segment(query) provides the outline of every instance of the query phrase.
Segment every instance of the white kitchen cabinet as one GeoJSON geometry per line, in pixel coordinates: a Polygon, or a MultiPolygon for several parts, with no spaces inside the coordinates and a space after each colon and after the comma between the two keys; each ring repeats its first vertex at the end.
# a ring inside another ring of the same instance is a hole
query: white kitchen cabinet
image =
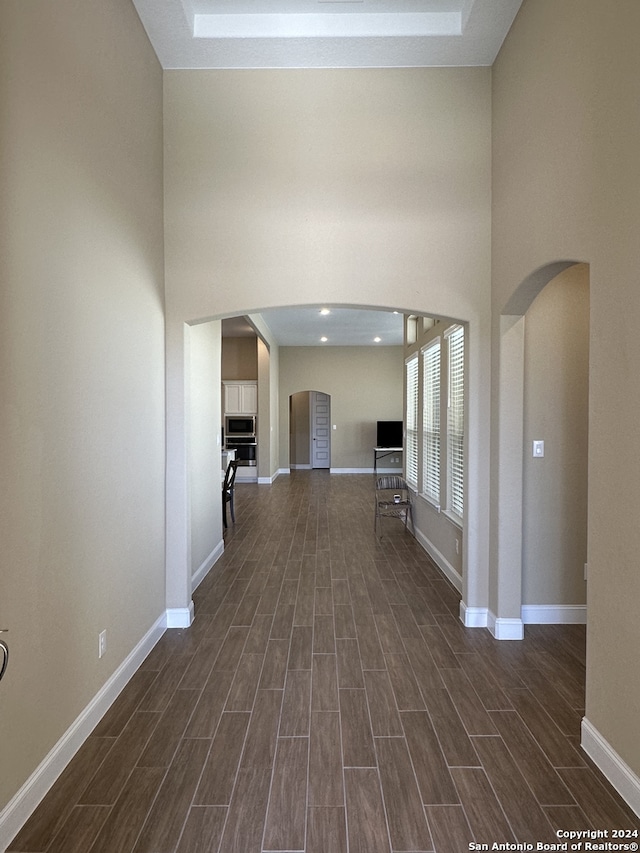
{"type": "Polygon", "coordinates": [[[224,393],[224,414],[257,414],[257,383],[254,381],[223,381],[224,393]]]}

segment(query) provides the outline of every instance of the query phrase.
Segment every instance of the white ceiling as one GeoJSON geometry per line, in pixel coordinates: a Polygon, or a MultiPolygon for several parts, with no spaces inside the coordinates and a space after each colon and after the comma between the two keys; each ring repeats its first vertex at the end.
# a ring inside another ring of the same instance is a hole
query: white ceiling
{"type": "Polygon", "coordinates": [[[163,67],[167,69],[209,68],[339,68],[491,65],[523,0],[132,0],[163,67]]]}
{"type": "MultiPolygon", "coordinates": [[[[332,307],[329,314],[321,314],[322,306],[275,309],[262,311],[259,316],[267,326],[280,346],[399,346],[403,344],[403,314],[379,310],[368,310],[332,307]],[[328,338],[324,343],[322,337],[328,338]]],[[[255,335],[255,331],[246,318],[239,317],[221,321],[223,337],[241,337],[255,335]]]]}

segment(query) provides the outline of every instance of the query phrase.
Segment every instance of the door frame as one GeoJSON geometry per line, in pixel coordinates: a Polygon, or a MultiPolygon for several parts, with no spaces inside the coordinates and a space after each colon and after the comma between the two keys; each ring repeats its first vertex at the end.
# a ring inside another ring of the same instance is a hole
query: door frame
{"type": "Polygon", "coordinates": [[[309,390],[309,456],[311,469],[331,469],[331,395],[321,391],[313,390],[309,390]],[[315,452],[317,436],[316,437],[315,408],[318,394],[322,394],[327,398],[329,410],[327,430],[328,439],[329,464],[321,466],[315,465],[315,452]]]}

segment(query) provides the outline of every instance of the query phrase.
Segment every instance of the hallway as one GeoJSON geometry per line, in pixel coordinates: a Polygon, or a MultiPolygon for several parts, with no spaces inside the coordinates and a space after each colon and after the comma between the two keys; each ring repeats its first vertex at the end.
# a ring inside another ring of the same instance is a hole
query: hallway
{"type": "Polygon", "coordinates": [[[9,848],[14,853],[259,853],[263,851],[305,851],[309,853],[388,853],[398,851],[463,852],[471,842],[558,842],[555,830],[638,828],[640,823],[579,749],[580,721],[583,714],[585,634],[583,626],[528,626],[523,642],[497,642],[485,629],[465,629],[458,618],[459,596],[412,538],[387,519],[382,540],[373,533],[373,477],[365,475],[330,476],[326,471],[297,471],[269,486],[241,484],[236,491],[236,524],[227,530],[225,554],[194,594],[196,618],[192,628],[167,632],[9,848]]]}

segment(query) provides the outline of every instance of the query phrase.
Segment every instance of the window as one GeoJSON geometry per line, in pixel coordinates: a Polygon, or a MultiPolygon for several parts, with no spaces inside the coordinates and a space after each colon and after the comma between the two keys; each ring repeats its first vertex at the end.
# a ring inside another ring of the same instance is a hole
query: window
{"type": "Polygon", "coordinates": [[[405,474],[407,482],[416,489],[418,485],[418,363],[417,354],[406,361],[406,430],[405,453],[405,474]]]}
{"type": "Polygon", "coordinates": [[[447,507],[453,513],[462,518],[464,509],[464,328],[460,326],[452,326],[445,334],[448,345],[448,397],[447,420],[447,454],[448,494],[447,507]]]}
{"type": "Polygon", "coordinates": [[[423,365],[423,392],[422,396],[423,408],[422,433],[422,460],[423,466],[422,491],[425,496],[437,504],[440,500],[440,457],[441,447],[440,424],[440,359],[441,355],[440,338],[437,338],[422,351],[423,365]]]}
{"type": "Polygon", "coordinates": [[[427,501],[433,505],[437,512],[444,510],[451,521],[460,525],[464,516],[465,416],[464,406],[465,390],[465,329],[459,324],[446,326],[443,322],[441,329],[433,327],[423,348],[406,359],[405,479],[427,501]]]}

